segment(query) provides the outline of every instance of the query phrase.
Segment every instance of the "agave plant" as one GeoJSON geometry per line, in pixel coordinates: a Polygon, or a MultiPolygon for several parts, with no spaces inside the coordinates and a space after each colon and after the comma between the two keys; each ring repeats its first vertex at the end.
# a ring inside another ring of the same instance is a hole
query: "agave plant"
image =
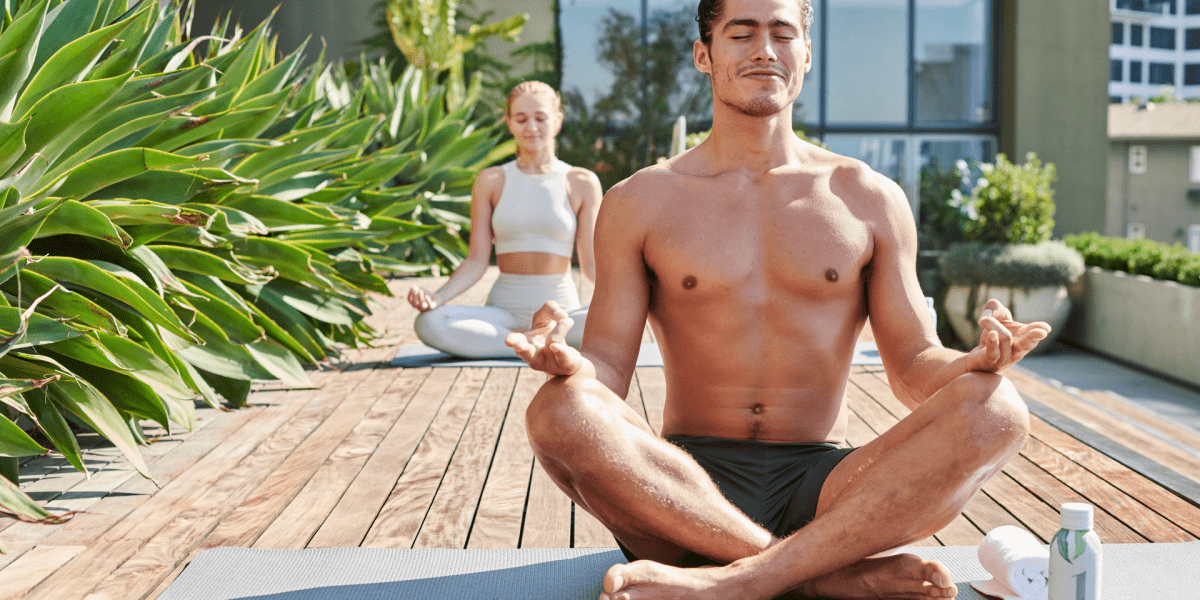
{"type": "Polygon", "coordinates": [[[388,294],[383,272],[421,270],[402,248],[425,235],[451,236],[445,227],[405,218],[436,207],[438,195],[457,190],[483,166],[496,142],[495,126],[478,129],[468,123],[469,101],[447,115],[442,94],[435,85],[427,98],[410,87],[346,85],[323,60],[301,69],[302,49],[278,60],[266,23],[247,33],[229,23],[218,23],[211,35],[188,39],[178,0],[130,3],[125,0],[7,0],[0,30],[0,474],[0,513],[33,520],[54,519],[13,486],[19,458],[47,451],[15,423],[25,420],[75,467],[86,472],[71,425],[91,428],[111,441],[145,477],[151,476],[136,447],[143,440],[141,421],[192,427],[194,402],[243,404],[254,380],[274,379],[307,386],[304,366],[332,358],[339,348],[367,342],[374,334],[363,322],[370,292],[388,294]],[[382,89],[392,96],[381,103],[372,95],[382,89]]]}

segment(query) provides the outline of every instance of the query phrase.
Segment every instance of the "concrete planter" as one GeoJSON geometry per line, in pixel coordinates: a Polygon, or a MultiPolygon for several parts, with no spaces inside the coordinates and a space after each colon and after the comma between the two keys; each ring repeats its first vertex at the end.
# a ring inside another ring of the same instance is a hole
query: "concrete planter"
{"type": "Polygon", "coordinates": [[[1138,275],[1090,267],[1084,276],[1078,294],[1078,306],[1063,339],[1096,351],[1195,385],[1200,385],[1200,288],[1138,275]]]}
{"type": "Polygon", "coordinates": [[[995,286],[981,286],[972,307],[971,298],[972,287],[961,285],[953,285],[948,288],[944,304],[947,318],[954,332],[969,349],[978,344],[981,330],[977,323],[979,314],[988,299],[995,298],[1011,310],[1015,320],[1027,323],[1041,321],[1049,323],[1052,329],[1051,335],[1035,349],[1034,353],[1044,351],[1064,329],[1071,310],[1071,300],[1066,286],[1049,286],[1028,290],[995,286]]]}

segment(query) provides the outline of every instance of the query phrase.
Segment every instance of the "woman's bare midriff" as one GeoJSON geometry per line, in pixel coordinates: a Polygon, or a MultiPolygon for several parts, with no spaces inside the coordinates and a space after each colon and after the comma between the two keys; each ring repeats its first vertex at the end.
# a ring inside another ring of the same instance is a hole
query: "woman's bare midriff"
{"type": "Polygon", "coordinates": [[[570,257],[547,253],[537,252],[511,252],[497,255],[497,265],[501,273],[527,275],[542,275],[557,274],[569,272],[571,265],[570,257]]]}

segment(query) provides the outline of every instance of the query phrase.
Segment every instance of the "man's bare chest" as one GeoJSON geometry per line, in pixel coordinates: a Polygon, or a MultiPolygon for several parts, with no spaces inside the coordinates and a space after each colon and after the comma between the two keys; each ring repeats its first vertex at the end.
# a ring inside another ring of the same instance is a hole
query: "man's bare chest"
{"type": "Polygon", "coordinates": [[[658,215],[658,225],[650,228],[643,253],[648,267],[653,272],[662,291],[672,294],[677,292],[695,298],[732,292],[750,298],[782,294],[817,296],[842,293],[849,286],[861,287],[862,270],[870,263],[872,247],[870,227],[842,202],[822,197],[777,198],[770,202],[732,192],[724,194],[714,190],[708,199],[676,199],[658,215]]]}

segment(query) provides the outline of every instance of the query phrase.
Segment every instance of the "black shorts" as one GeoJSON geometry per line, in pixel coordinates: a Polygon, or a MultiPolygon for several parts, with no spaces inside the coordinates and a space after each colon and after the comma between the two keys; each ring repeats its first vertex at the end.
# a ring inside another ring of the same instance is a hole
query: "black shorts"
{"type": "MultiPolygon", "coordinates": [[[[780,443],[698,436],[671,435],[665,439],[689,453],[705,470],[730,502],[778,538],[783,538],[807,524],[814,518],[823,483],[835,466],[854,449],[826,443],[780,443]]],[[[637,559],[621,544],[622,553],[631,561],[637,559]]]]}

